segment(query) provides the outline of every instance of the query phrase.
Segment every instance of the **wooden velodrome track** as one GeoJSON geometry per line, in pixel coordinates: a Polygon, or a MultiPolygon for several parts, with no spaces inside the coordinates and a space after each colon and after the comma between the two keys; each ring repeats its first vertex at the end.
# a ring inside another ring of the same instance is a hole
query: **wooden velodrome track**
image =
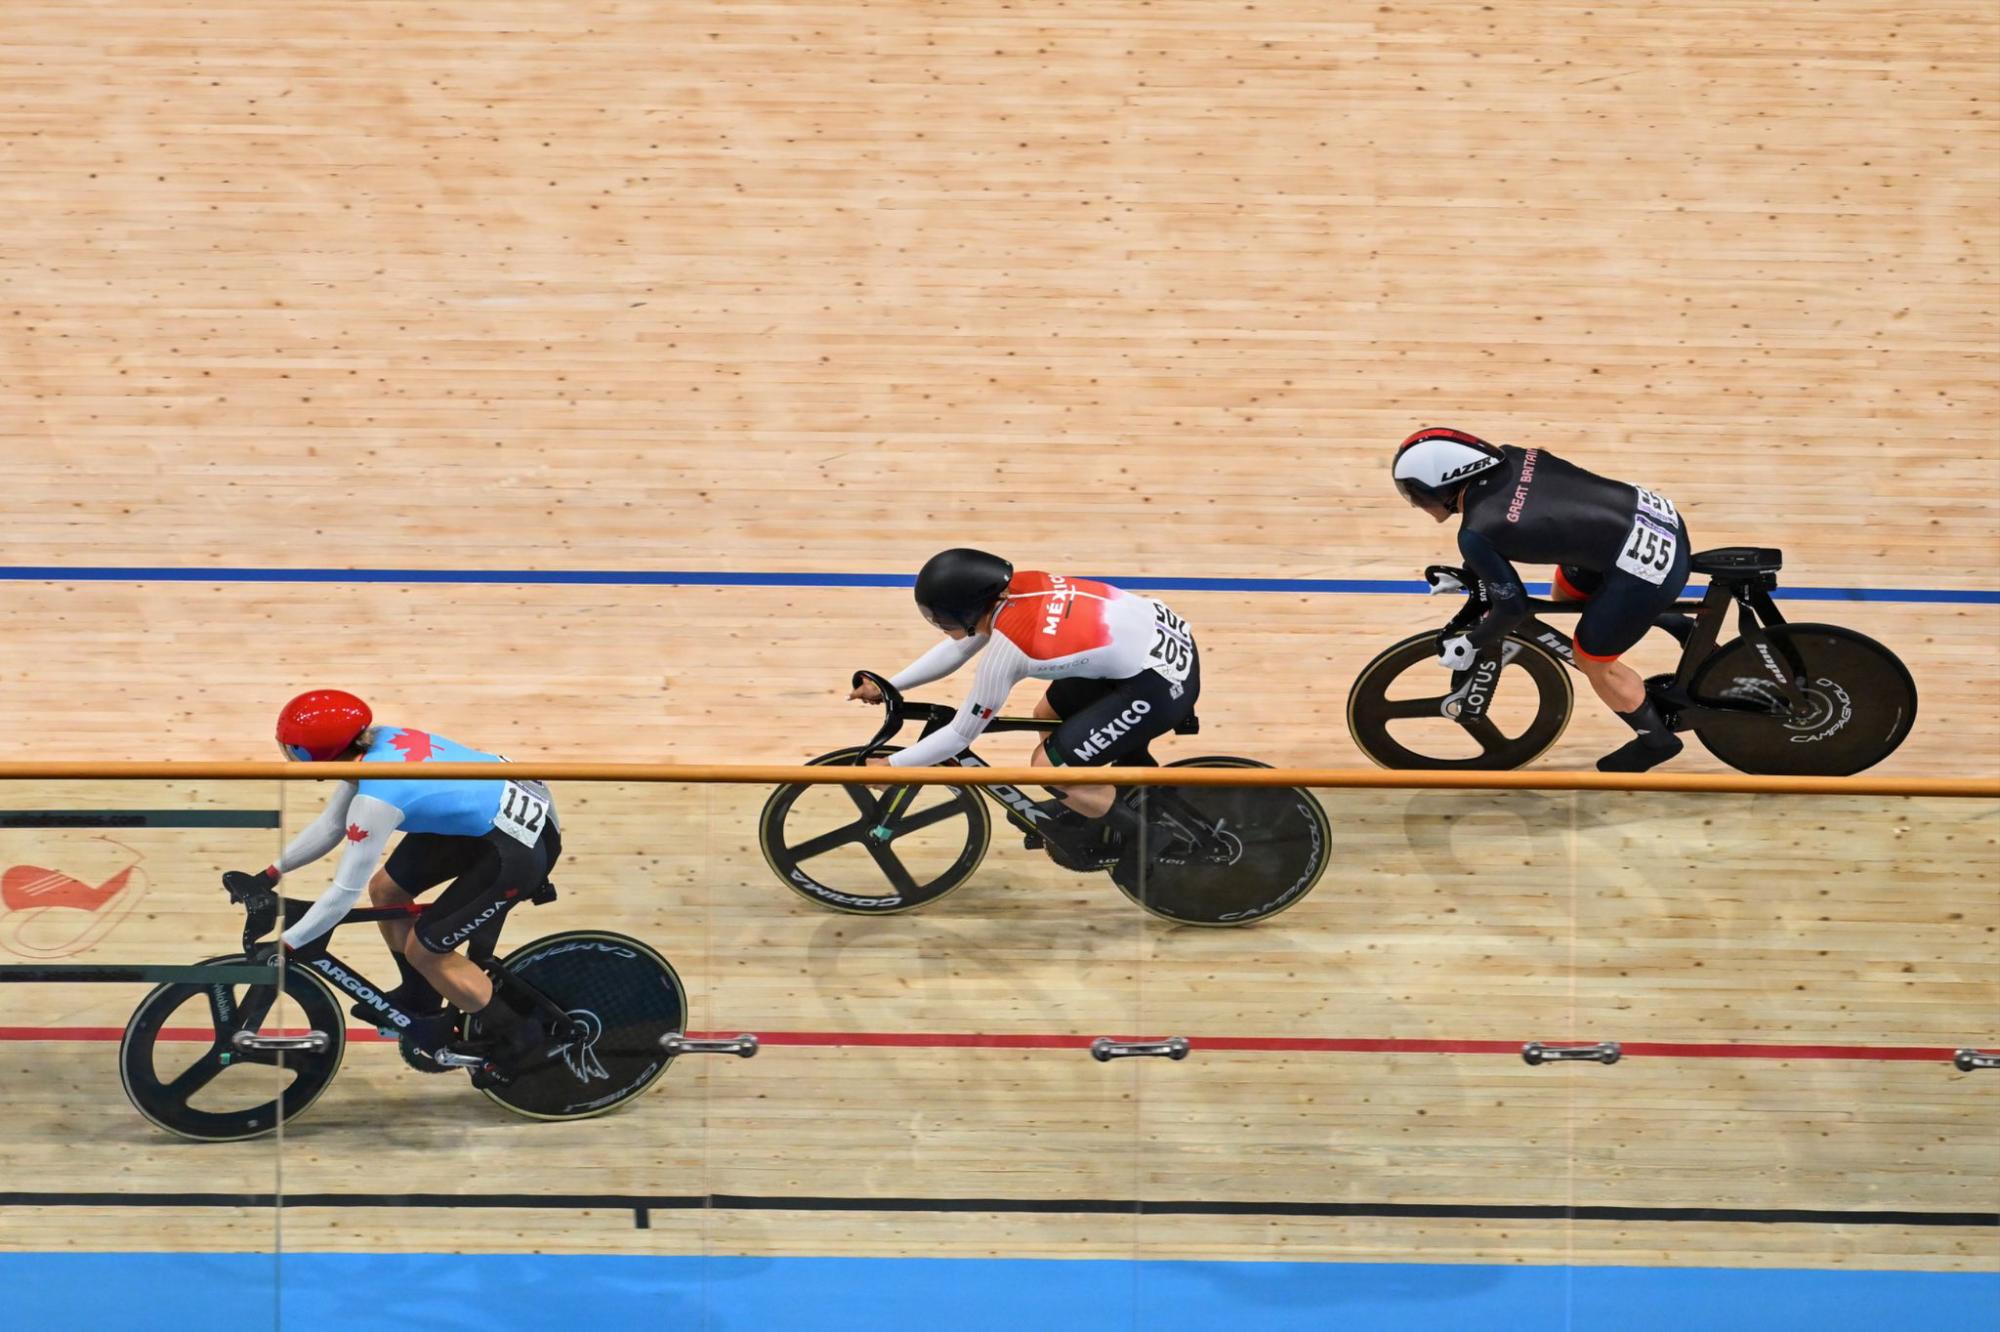
{"type": "MultiPolygon", "coordinates": [[[[1026,4],[23,4],[0,9],[0,129],[8,144],[0,311],[2,758],[265,757],[275,704],[306,684],[361,688],[382,713],[523,758],[791,760],[856,741],[871,719],[837,698],[853,666],[893,669],[927,643],[903,592],[883,588],[86,578],[109,567],[907,573],[941,544],[984,544],[1027,564],[1126,578],[1406,579],[1449,547],[1385,486],[1385,451],[1414,424],[1448,421],[1657,486],[1686,510],[1699,545],[1781,545],[1791,587],[1943,590],[1955,599],[1785,603],[1890,641],[1924,691],[1918,730],[1883,772],[1982,776],[2000,768],[1992,666],[1997,500],[1995,14],[1984,4],[1682,5],[1026,4]]],[[[1257,1037],[1264,1047],[1099,1067],[1074,1048],[772,1044],[756,1062],[686,1062],[631,1112],[575,1126],[529,1126],[369,1045],[283,1146],[286,1193],[492,1197],[494,1208],[313,1205],[284,1211],[287,1247],[368,1247],[389,1231],[458,1249],[1304,1257],[1991,1268],[1994,1230],[1935,1218],[2000,1209],[2000,1075],[1824,1051],[1994,1043],[2000,901],[1992,802],[1395,792],[1330,795],[1341,855],[1314,897],[1260,930],[1176,931],[999,838],[977,882],[924,915],[870,921],[819,913],[780,890],[757,851],[753,789],[568,787],[565,896],[509,933],[600,923],[654,940],[683,970],[700,1028],[781,1033],[1257,1037]],[[714,1208],[526,1207],[546,1195],[1355,1204],[1350,1216],[714,1208]],[[1507,1054],[1282,1050],[1276,1038],[1510,1043],[1570,1037],[1690,1045],[1774,1043],[1787,1055],[1670,1054],[1533,1070],[1507,1054]],[[1638,1209],[1610,1220],[1567,1220],[1568,1204],[1638,1209]]],[[[19,1195],[269,1192],[277,1146],[198,1147],[158,1135],[125,1105],[101,1029],[122,1026],[132,988],[14,986],[0,1000],[0,1041],[0,1244],[10,1248],[262,1247],[274,1237],[269,1208],[31,1205],[19,1195]]],[[[13,783],[5,810],[277,810],[283,828],[5,829],[4,860],[100,883],[136,862],[121,917],[73,957],[182,962],[233,946],[214,871],[258,864],[317,807],[310,785],[13,783]]],[[[1377,648],[1440,618],[1420,597],[1248,591],[1173,593],[1205,653],[1204,736],[1175,750],[1346,765],[1345,688],[1377,648]]],[[[54,949],[98,922],[0,910],[0,962],[54,949]]],[[[1618,727],[1584,706],[1547,764],[1585,767],[1618,727]]]]}

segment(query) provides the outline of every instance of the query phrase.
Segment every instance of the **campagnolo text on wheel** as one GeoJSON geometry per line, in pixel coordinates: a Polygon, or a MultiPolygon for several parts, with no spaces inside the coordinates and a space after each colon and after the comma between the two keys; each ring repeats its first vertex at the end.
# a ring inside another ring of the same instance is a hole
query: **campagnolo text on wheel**
{"type": "MultiPolygon", "coordinates": [[[[1034,731],[1031,765],[1048,769],[1050,798],[1038,800],[1011,786],[783,786],[772,793],[759,823],[762,845],[773,870],[795,893],[822,906],[862,914],[888,914],[932,903],[968,880],[984,855],[990,832],[985,800],[993,800],[1033,848],[1072,872],[1107,872],[1126,895],[1156,916],[1186,924],[1237,925],[1263,920],[1298,903],[1325,869],[1329,837],[1325,814],[1310,792],[1287,788],[1116,787],[1063,772],[1103,765],[1157,766],[1150,744],[1165,734],[1195,732],[1201,659],[1189,624],[1163,603],[1092,580],[1024,570],[985,552],[954,548],[931,558],[916,580],[917,607],[946,638],[893,678],[857,672],[848,698],[885,707],[885,723],[868,745],[820,756],[814,763],[881,765],[885,783],[898,766],[986,766],[969,746],[985,732],[1034,731]],[[905,701],[901,692],[952,673],[977,658],[971,694],[960,708],[905,701]],[[1028,678],[1050,681],[1029,718],[1000,716],[1011,689],[1028,678]],[[924,728],[915,743],[897,750],[887,742],[912,720],[924,728]]],[[[1258,767],[1252,760],[1209,756],[1167,766],[1258,767]]]]}
{"type": "Polygon", "coordinates": [[[1347,719],[1356,744],[1375,762],[1393,768],[1515,769],[1552,746],[1569,720],[1573,696],[1566,669],[1574,666],[1635,735],[1597,763],[1601,771],[1643,772],[1679,754],[1690,731],[1718,758],[1744,772],[1784,775],[1849,775],[1881,762],[1901,744],[1915,720],[1918,693],[1908,670],[1888,647],[1842,626],[1786,622],[1771,597],[1783,559],[1776,550],[1741,546],[1692,553],[1686,520],[1672,501],[1652,490],[1599,477],[1542,450],[1499,446],[1452,429],[1425,429],[1403,442],[1394,462],[1395,483],[1408,500],[1440,523],[1459,515],[1462,566],[1433,566],[1425,572],[1433,593],[1465,593],[1466,603],[1441,631],[1413,635],[1385,650],[1364,668],[1350,692],[1347,719]],[[1682,648],[1676,670],[1643,679],[1618,659],[1654,629],[1672,636],[1682,648]],[[1514,561],[1554,565],[1553,600],[1528,598],[1514,561]],[[1702,597],[1681,599],[1691,573],[1710,580],[1702,597]],[[1576,616],[1573,632],[1551,627],[1550,616],[1576,616]]]}

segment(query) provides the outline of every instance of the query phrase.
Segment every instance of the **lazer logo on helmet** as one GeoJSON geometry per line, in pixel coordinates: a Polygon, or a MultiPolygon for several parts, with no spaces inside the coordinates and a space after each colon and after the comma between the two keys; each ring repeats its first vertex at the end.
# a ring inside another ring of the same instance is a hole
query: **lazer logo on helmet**
{"type": "Polygon", "coordinates": [[[1448,470],[1442,474],[1441,482],[1449,482],[1465,475],[1486,469],[1492,465],[1491,459],[1478,459],[1448,470]]]}

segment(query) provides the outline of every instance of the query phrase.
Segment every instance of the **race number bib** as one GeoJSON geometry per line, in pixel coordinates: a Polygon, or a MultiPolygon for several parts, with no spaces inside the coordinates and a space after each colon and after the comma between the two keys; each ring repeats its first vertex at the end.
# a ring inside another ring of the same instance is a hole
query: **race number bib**
{"type": "Polygon", "coordinates": [[[1616,567],[1656,586],[1662,584],[1676,557],[1678,545],[1678,514],[1670,500],[1646,489],[1635,487],[1637,498],[1633,527],[1616,561],[1616,567]]]}
{"type": "Polygon", "coordinates": [[[1154,602],[1156,635],[1147,655],[1148,667],[1174,685],[1185,684],[1192,666],[1194,651],[1191,633],[1185,621],[1159,602],[1154,602]]]}
{"type": "Polygon", "coordinates": [[[505,783],[500,807],[494,818],[494,827],[527,846],[534,847],[551,817],[551,802],[546,788],[539,783],[509,780],[505,783]]]}

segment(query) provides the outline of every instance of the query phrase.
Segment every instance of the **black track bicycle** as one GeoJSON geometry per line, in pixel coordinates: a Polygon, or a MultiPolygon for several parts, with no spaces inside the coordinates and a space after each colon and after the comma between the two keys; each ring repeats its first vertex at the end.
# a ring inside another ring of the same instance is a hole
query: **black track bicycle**
{"type": "MultiPolygon", "coordinates": [[[[302,1114],[324,1093],[341,1066],[345,1043],[343,1000],[359,1003],[385,1035],[396,1035],[404,1061],[426,1073],[464,1069],[486,1096],[516,1114],[547,1121],[601,1115],[637,1097],[656,1081],[672,1060],[661,1041],[684,1030],[688,1003],[680,980],[666,959],[636,938],[597,930],[569,931],[534,940],[502,960],[493,958],[505,912],[475,937],[468,951],[519,1010],[535,1012],[548,1036],[545,1045],[505,1070],[476,1053],[453,1051],[453,1045],[479,1042],[479,1018],[448,1009],[451,1037],[435,1051],[417,1048],[408,1034],[416,1020],[388,1003],[382,991],[356,969],[325,952],[286,961],[279,984],[162,983],[144,997],[128,1021],[120,1047],[121,1078],[128,1097],[145,1119],[174,1134],[207,1142],[260,1137],[302,1114]],[[272,1027],[280,987],[292,1003],[285,1031],[272,1027]]],[[[261,889],[229,894],[246,911],[242,953],[207,961],[241,966],[282,917],[288,926],[312,905],[261,889]]],[[[352,910],[336,926],[410,917],[402,907],[352,910]]],[[[545,882],[534,895],[506,903],[554,901],[554,886],[545,882]]]]}
{"type": "MultiPolygon", "coordinates": [[[[1056,800],[1038,801],[1013,786],[888,786],[878,794],[865,786],[788,784],[772,791],[759,818],[759,836],[767,862],[785,886],[817,905],[855,914],[883,916],[932,904],[968,881],[989,848],[991,825],[982,791],[1022,835],[1026,849],[1042,849],[1060,866],[1079,873],[1107,872],[1126,896],[1150,913],[1176,923],[1213,926],[1254,924],[1298,904],[1320,879],[1329,853],[1330,829],[1324,810],[1310,791],[1294,788],[1141,786],[1119,796],[1137,802],[1143,817],[1140,846],[1107,845],[1100,824],[1079,817],[1056,800]]],[[[910,721],[921,722],[925,736],[951,722],[956,710],[946,705],[908,702],[884,677],[864,671],[853,676],[880,689],[886,718],[871,742],[813,758],[812,765],[857,765],[900,748],[887,743],[910,721]]],[[[1060,723],[1032,717],[996,717],[987,732],[1051,732],[1060,723]]],[[[1178,760],[1167,767],[1267,767],[1247,758],[1211,756],[1178,760]]],[[[963,767],[989,766],[968,750],[955,761],[963,767]]],[[[1195,734],[1199,724],[1192,715],[1175,732],[1195,734]]]]}
{"type": "MultiPolygon", "coordinates": [[[[1851,776],[1889,757],[1909,733],[1917,713],[1917,687],[1901,660],[1880,642],[1836,625],[1786,622],[1771,599],[1783,557],[1774,549],[1731,547],[1692,555],[1690,569],[1711,579],[1702,598],[1675,603],[1695,619],[1676,670],[1646,680],[1647,693],[1674,731],[1691,731],[1719,760],[1749,774],[1851,776]],[[1720,644],[1734,607],[1735,636],[1720,644]]],[[[1466,592],[1467,603],[1443,630],[1412,635],[1384,651],[1365,667],[1349,692],[1348,721],[1355,743],[1376,764],[1395,769],[1513,769],[1534,761],[1559,738],[1572,713],[1573,691],[1565,666],[1574,666],[1571,638],[1538,617],[1581,612],[1586,603],[1530,599],[1531,616],[1464,670],[1451,673],[1444,693],[1435,659],[1443,640],[1483,618],[1489,606],[1477,579],[1455,566],[1429,566],[1424,574],[1434,593],[1466,592]]]]}

